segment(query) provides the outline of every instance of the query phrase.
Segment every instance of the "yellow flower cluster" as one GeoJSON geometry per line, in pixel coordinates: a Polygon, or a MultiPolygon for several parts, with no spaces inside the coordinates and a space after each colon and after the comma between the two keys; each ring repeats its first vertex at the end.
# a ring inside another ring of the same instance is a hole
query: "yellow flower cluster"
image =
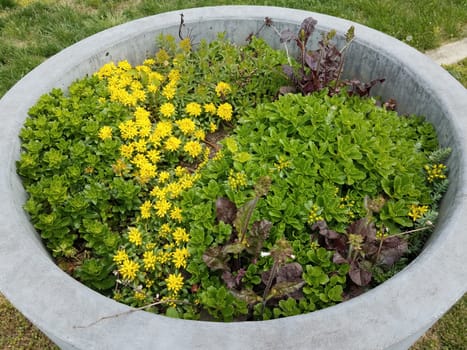
{"type": "Polygon", "coordinates": [[[228,184],[231,189],[236,190],[240,188],[242,188],[247,185],[247,178],[244,172],[235,172],[232,168],[229,173],[228,180],[228,184]]]}
{"type": "Polygon", "coordinates": [[[199,117],[201,115],[202,111],[201,105],[195,102],[189,102],[185,108],[186,113],[191,116],[195,117],[199,117]]]}
{"type": "Polygon", "coordinates": [[[421,206],[413,204],[412,204],[409,209],[409,211],[408,216],[412,218],[413,221],[415,221],[422,217],[429,209],[429,207],[425,205],[421,205],[421,206]]]}
{"type": "Polygon", "coordinates": [[[432,165],[425,165],[425,170],[427,174],[427,178],[429,182],[433,182],[437,179],[446,179],[446,174],[447,167],[443,164],[436,164],[432,165]]]}
{"type": "Polygon", "coordinates": [[[136,273],[138,272],[139,268],[139,264],[133,260],[127,259],[120,264],[118,271],[122,275],[123,279],[131,281],[135,279],[136,277],[136,273]]]}
{"type": "MultiPolygon", "coordinates": [[[[231,121],[234,113],[233,107],[226,99],[233,89],[227,82],[219,82],[215,87],[214,101],[197,101],[186,93],[190,79],[186,79],[182,63],[192,47],[188,38],[179,43],[181,53],[174,54],[172,49],[158,51],[154,57],[146,59],[143,64],[133,67],[126,61],[106,64],[96,73],[97,77],[106,83],[110,102],[122,105],[129,110],[129,118],[113,125],[103,125],[98,132],[98,137],[103,141],[110,139],[121,142],[118,157],[112,167],[114,174],[125,179],[134,179],[140,184],[141,190],[137,197],[142,200],[139,205],[139,214],[130,225],[125,241],[112,257],[119,275],[123,280],[115,289],[115,298],[130,298],[137,305],[156,297],[162,300],[175,300],[183,290],[184,282],[182,271],[188,265],[189,253],[187,246],[191,236],[183,224],[183,210],[180,205],[180,196],[194,185],[199,177],[199,170],[207,164],[211,152],[204,142],[207,134],[215,132],[222,121],[231,121]],[[192,163],[190,172],[179,164],[192,163]],[[154,281],[165,281],[165,287],[159,283],[154,281]]],[[[248,182],[244,173],[232,173],[228,184],[233,188],[244,186],[248,182]]],[[[205,94],[205,99],[214,94],[205,94]]]]}
{"type": "Polygon", "coordinates": [[[290,167],[291,163],[291,161],[286,159],[282,156],[280,156],[278,160],[274,165],[275,168],[279,171],[280,171],[289,167],[290,167]]]}
{"type": "Polygon", "coordinates": [[[321,214],[322,210],[318,205],[315,204],[314,203],[310,209],[310,210],[308,218],[308,223],[312,224],[325,219],[323,217],[321,214]]]}
{"type": "Polygon", "coordinates": [[[146,101],[146,93],[143,86],[139,81],[134,79],[133,76],[132,66],[126,61],[120,61],[117,66],[112,62],[108,63],[101,68],[96,74],[100,79],[107,79],[108,85],[108,90],[110,94],[110,100],[113,101],[119,102],[126,106],[135,106],[139,103],[146,101]]]}
{"type": "Polygon", "coordinates": [[[227,83],[223,82],[219,82],[216,86],[215,90],[218,97],[222,97],[223,98],[231,92],[231,86],[227,83]]]}
{"type": "Polygon", "coordinates": [[[140,231],[136,228],[133,227],[129,229],[128,238],[129,242],[133,243],[136,246],[140,246],[142,243],[142,235],[140,231]]]}
{"type": "Polygon", "coordinates": [[[222,103],[217,109],[217,115],[222,119],[226,121],[230,121],[232,118],[233,112],[233,108],[231,104],[229,103],[222,103]]]}
{"type": "Polygon", "coordinates": [[[165,280],[167,287],[168,290],[176,294],[182,288],[183,284],[183,276],[179,273],[175,274],[170,274],[165,280]]]}
{"type": "Polygon", "coordinates": [[[99,138],[103,140],[110,139],[112,138],[112,128],[109,126],[103,126],[99,131],[99,138]]]}
{"type": "Polygon", "coordinates": [[[339,208],[344,210],[347,216],[351,219],[355,218],[357,216],[356,211],[355,205],[355,201],[351,199],[347,194],[346,196],[342,197],[340,197],[340,201],[339,208]]]}

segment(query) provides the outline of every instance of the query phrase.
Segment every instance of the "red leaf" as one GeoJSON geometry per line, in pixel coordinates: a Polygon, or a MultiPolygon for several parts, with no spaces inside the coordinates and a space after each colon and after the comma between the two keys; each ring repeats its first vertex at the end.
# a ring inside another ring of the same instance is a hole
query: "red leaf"
{"type": "Polygon", "coordinates": [[[384,240],[380,254],[378,258],[379,263],[389,266],[391,266],[401,258],[408,250],[408,244],[406,240],[400,237],[389,237],[384,240]]]}
{"type": "Polygon", "coordinates": [[[235,204],[233,202],[226,198],[218,198],[216,201],[216,217],[218,221],[221,221],[227,224],[232,225],[236,217],[237,213],[237,208],[235,204]]]}
{"type": "Polygon", "coordinates": [[[369,284],[372,278],[372,273],[361,267],[359,263],[357,262],[352,262],[350,266],[349,275],[351,279],[356,285],[361,286],[365,286],[369,284]]]}

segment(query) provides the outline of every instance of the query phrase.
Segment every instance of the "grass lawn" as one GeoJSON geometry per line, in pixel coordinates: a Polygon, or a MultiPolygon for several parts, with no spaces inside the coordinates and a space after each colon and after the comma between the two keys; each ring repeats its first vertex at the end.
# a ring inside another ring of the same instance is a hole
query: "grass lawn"
{"type": "MultiPolygon", "coordinates": [[[[41,1],[21,0],[0,0],[0,97],[16,82],[41,62],[73,43],[103,29],[137,18],[162,12],[191,7],[228,4],[270,5],[297,8],[324,13],[353,20],[389,34],[422,51],[437,47],[444,42],[467,36],[467,0],[459,0],[315,0],[226,1],[218,0],[136,0],[131,2],[120,0],[45,0],[41,1]]],[[[7,302],[0,293],[0,349],[55,349],[56,347],[7,302]]],[[[464,349],[467,343],[467,296],[463,297],[426,335],[415,344],[412,350],[433,349],[464,349]]],[[[456,65],[445,67],[467,87],[467,59],[456,65]]]]}

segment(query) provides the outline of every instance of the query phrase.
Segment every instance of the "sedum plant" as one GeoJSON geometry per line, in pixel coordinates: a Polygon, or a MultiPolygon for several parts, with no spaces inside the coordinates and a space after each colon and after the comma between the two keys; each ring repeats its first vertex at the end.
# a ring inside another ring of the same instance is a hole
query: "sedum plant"
{"type": "MultiPolygon", "coordinates": [[[[439,148],[434,128],[419,116],[400,116],[387,108],[379,107],[373,98],[362,98],[376,82],[340,81],[343,54],[332,44],[332,35],[325,34],[316,52],[308,52],[305,45],[314,27],[313,19],[306,19],[296,36],[285,30],[281,35],[284,44],[294,40],[301,49],[301,56],[294,64],[286,51],[275,50],[253,35],[246,46],[231,45],[221,33],[213,43],[199,42],[193,50],[190,38],[177,40],[169,36],[158,37],[158,52],[136,67],[125,61],[105,64],[97,73],[72,83],[67,94],[56,88],[33,105],[21,132],[22,152],[17,167],[29,196],[24,208],[60,267],[85,284],[118,301],[174,317],[190,319],[239,320],[260,320],[294,315],[327,307],[362,293],[403,268],[420,251],[437,215],[437,204],[447,187],[446,168],[442,163],[450,151],[439,148]],[[291,83],[299,93],[291,94],[291,83]]],[[[269,18],[264,27],[274,27],[269,18]]],[[[348,45],[354,34],[349,31],[348,45]]]]}

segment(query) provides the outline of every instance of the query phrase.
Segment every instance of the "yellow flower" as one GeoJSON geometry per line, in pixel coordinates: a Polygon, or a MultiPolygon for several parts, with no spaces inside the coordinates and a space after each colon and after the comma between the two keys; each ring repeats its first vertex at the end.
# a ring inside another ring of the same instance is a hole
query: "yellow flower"
{"type": "Polygon", "coordinates": [[[184,135],[188,135],[194,132],[196,127],[195,123],[191,119],[187,118],[182,118],[184,119],[177,120],[176,123],[178,127],[184,135]]]}
{"type": "Polygon", "coordinates": [[[144,60],[143,64],[147,66],[150,66],[155,64],[156,63],[154,59],[153,58],[149,58],[145,60],[144,60]]]}
{"type": "Polygon", "coordinates": [[[167,181],[170,177],[170,173],[167,171],[161,171],[159,174],[158,179],[159,183],[163,183],[167,181]]]}
{"type": "Polygon", "coordinates": [[[183,276],[179,273],[175,274],[170,274],[165,280],[167,287],[168,290],[173,292],[174,293],[178,293],[178,291],[182,288],[183,284],[183,276]]]}
{"type": "Polygon", "coordinates": [[[209,129],[211,133],[214,133],[217,129],[217,125],[211,122],[209,125],[209,129]]]}
{"type": "Polygon", "coordinates": [[[151,214],[151,208],[152,206],[150,201],[148,200],[146,200],[140,207],[141,217],[144,219],[150,218],[151,214]]]}
{"type": "Polygon", "coordinates": [[[169,183],[166,187],[167,193],[170,193],[170,197],[172,198],[176,198],[180,195],[183,190],[183,188],[181,184],[177,182],[171,182],[173,183],[169,183]]]}
{"type": "Polygon", "coordinates": [[[135,155],[131,161],[134,164],[139,168],[144,167],[144,164],[148,163],[148,161],[145,155],[141,153],[139,153],[135,155]]]}
{"type": "Polygon", "coordinates": [[[130,84],[130,87],[133,93],[137,92],[138,91],[142,91],[143,87],[142,83],[140,81],[136,80],[132,80],[130,84]]]}
{"type": "Polygon", "coordinates": [[[149,124],[147,125],[141,126],[139,129],[138,135],[141,137],[147,137],[151,134],[152,126],[153,125],[149,124]]]}
{"type": "Polygon", "coordinates": [[[139,269],[139,264],[136,262],[128,259],[123,262],[119,269],[119,273],[122,275],[123,279],[130,280],[134,280],[139,269]]]}
{"type": "Polygon", "coordinates": [[[175,107],[172,103],[168,102],[163,104],[162,104],[160,108],[160,113],[165,117],[170,117],[174,115],[175,113],[175,107]]]}
{"type": "Polygon", "coordinates": [[[174,220],[175,220],[180,223],[182,220],[182,211],[179,207],[175,207],[171,210],[170,214],[170,218],[174,220]]]}
{"type": "Polygon", "coordinates": [[[150,279],[146,279],[145,284],[146,284],[146,288],[150,288],[154,283],[154,280],[150,279]]]}
{"type": "Polygon", "coordinates": [[[218,97],[224,97],[229,93],[231,92],[231,86],[227,83],[223,82],[219,82],[216,87],[215,90],[218,97]]]}
{"type": "Polygon", "coordinates": [[[127,167],[125,163],[122,159],[117,159],[115,164],[112,165],[112,168],[114,172],[117,176],[122,176],[124,171],[128,168],[127,167]]]}
{"type": "Polygon", "coordinates": [[[130,63],[126,60],[125,60],[118,62],[118,68],[124,71],[130,70],[132,67],[130,63]]]}
{"type": "Polygon", "coordinates": [[[164,199],[166,195],[167,191],[167,190],[165,187],[161,188],[157,186],[156,186],[151,190],[150,195],[158,198],[159,199],[164,199]]]}
{"type": "Polygon", "coordinates": [[[220,105],[217,110],[217,115],[222,119],[226,121],[230,121],[232,117],[233,112],[232,105],[228,103],[224,103],[220,105]]]}
{"type": "Polygon", "coordinates": [[[205,131],[201,129],[199,129],[194,132],[194,137],[199,140],[204,140],[206,136],[205,131]]]}
{"type": "Polygon", "coordinates": [[[145,101],[146,99],[146,94],[144,90],[140,89],[136,89],[132,91],[131,98],[135,101],[131,104],[134,106],[140,101],[145,101]]]}
{"type": "Polygon", "coordinates": [[[134,298],[140,301],[144,300],[146,298],[145,294],[141,291],[138,291],[138,290],[134,292],[134,298]]]}
{"type": "Polygon", "coordinates": [[[190,102],[192,103],[188,103],[185,108],[186,113],[190,115],[191,116],[197,117],[201,114],[202,110],[201,105],[195,102],[190,102]]]}
{"type": "Polygon", "coordinates": [[[158,64],[163,64],[170,59],[170,57],[166,50],[162,49],[157,52],[155,57],[158,64]]]}
{"type": "Polygon", "coordinates": [[[433,165],[425,165],[425,169],[427,173],[427,178],[430,183],[437,179],[445,179],[446,177],[445,173],[447,169],[447,167],[443,164],[435,164],[433,165]]]}
{"type": "Polygon", "coordinates": [[[162,95],[168,99],[169,100],[173,99],[174,95],[175,97],[176,89],[176,82],[177,81],[173,80],[171,82],[164,86],[163,90],[162,91],[162,95]]]}
{"type": "Polygon", "coordinates": [[[144,162],[146,163],[141,164],[139,174],[140,180],[142,183],[146,183],[150,181],[151,179],[155,178],[157,174],[156,170],[158,170],[156,166],[148,162],[144,162]]]}
{"type": "Polygon", "coordinates": [[[128,159],[131,158],[134,151],[134,146],[135,145],[131,144],[126,145],[124,144],[120,146],[120,154],[124,157],[128,159]]]}
{"type": "Polygon", "coordinates": [[[185,38],[179,42],[179,46],[183,51],[188,52],[191,50],[191,43],[190,38],[185,38]]]}
{"type": "Polygon", "coordinates": [[[104,78],[111,76],[114,72],[116,68],[114,62],[109,62],[102,66],[96,74],[101,81],[104,78]]]}
{"type": "Polygon", "coordinates": [[[120,264],[129,259],[129,258],[125,250],[119,249],[115,255],[113,256],[113,260],[115,263],[120,264]]]}
{"type": "Polygon", "coordinates": [[[236,173],[231,169],[229,173],[228,180],[229,187],[234,190],[236,190],[243,187],[247,185],[247,179],[246,175],[242,172],[238,172],[236,173]]]}
{"type": "Polygon", "coordinates": [[[179,228],[176,228],[173,233],[173,237],[176,243],[178,244],[189,241],[189,236],[184,228],[179,228]]]}
{"type": "Polygon", "coordinates": [[[274,164],[274,167],[278,170],[280,171],[284,169],[289,167],[291,163],[290,160],[288,160],[282,156],[280,156],[277,163],[274,164]]]}
{"type": "Polygon", "coordinates": [[[136,109],[134,113],[136,124],[138,126],[144,126],[148,124],[150,125],[150,112],[145,109],[141,107],[136,107],[136,109]]]}
{"type": "Polygon", "coordinates": [[[131,139],[138,135],[138,131],[136,125],[133,120],[128,120],[119,124],[119,128],[121,135],[122,139],[131,139]]]}
{"type": "Polygon", "coordinates": [[[159,83],[164,81],[165,79],[165,77],[161,74],[158,72],[152,71],[149,76],[149,79],[153,81],[153,83],[157,82],[159,83]]]}
{"type": "Polygon", "coordinates": [[[160,228],[159,230],[159,234],[162,238],[166,238],[170,233],[171,232],[171,228],[169,224],[168,223],[164,223],[160,228]]]}
{"type": "Polygon", "coordinates": [[[203,107],[206,113],[208,113],[212,115],[216,114],[217,109],[215,105],[212,103],[207,103],[209,104],[204,104],[203,107]]]}
{"type": "Polygon", "coordinates": [[[147,251],[143,253],[143,258],[144,268],[147,270],[153,270],[155,267],[156,260],[156,256],[154,255],[153,251],[147,251]]]}
{"type": "Polygon", "coordinates": [[[151,162],[156,163],[160,161],[161,157],[160,152],[157,150],[154,149],[147,151],[146,156],[147,154],[147,156],[151,162]]]}
{"type": "Polygon", "coordinates": [[[172,261],[174,264],[176,268],[182,268],[186,267],[187,263],[187,258],[189,255],[188,249],[186,248],[182,248],[180,249],[176,249],[172,254],[172,261]]]}
{"type": "Polygon", "coordinates": [[[131,144],[136,152],[140,152],[141,153],[146,151],[147,147],[147,145],[146,140],[142,139],[139,140],[131,143],[131,144]]]}
{"type": "Polygon", "coordinates": [[[160,217],[161,217],[165,216],[170,209],[172,204],[165,199],[161,199],[163,200],[158,200],[154,205],[155,210],[156,208],[156,215],[160,217]]]}
{"type": "Polygon", "coordinates": [[[180,78],[180,71],[177,69],[173,69],[169,72],[168,77],[171,82],[175,82],[179,80],[180,78]]]}
{"type": "Polygon", "coordinates": [[[415,221],[423,216],[429,209],[429,207],[425,205],[421,206],[420,206],[413,204],[410,207],[409,211],[408,216],[412,218],[413,221],[415,221]]]}
{"type": "Polygon", "coordinates": [[[196,178],[196,176],[192,176],[189,174],[187,174],[180,178],[179,183],[182,190],[184,189],[188,189],[192,187],[196,178]]]}
{"type": "Polygon", "coordinates": [[[164,145],[165,150],[171,151],[175,151],[179,148],[181,144],[181,140],[179,138],[172,136],[166,140],[166,141],[164,145]]]}
{"type": "Polygon", "coordinates": [[[154,93],[158,91],[159,86],[155,84],[149,83],[151,84],[148,84],[147,88],[149,92],[154,93]]]}
{"type": "Polygon", "coordinates": [[[308,218],[308,223],[312,224],[319,221],[324,220],[323,216],[321,215],[322,209],[315,204],[314,203],[310,209],[310,210],[308,218]]]}
{"type": "Polygon", "coordinates": [[[128,238],[129,242],[133,243],[134,245],[139,246],[142,244],[142,235],[140,231],[136,228],[133,227],[129,229],[128,238]]]}
{"type": "Polygon", "coordinates": [[[171,253],[169,252],[158,252],[157,257],[156,255],[157,260],[160,264],[164,264],[169,261],[170,261],[171,257],[171,253]]]}
{"type": "Polygon", "coordinates": [[[150,139],[152,142],[157,143],[163,138],[171,135],[172,133],[172,123],[169,121],[159,121],[161,122],[157,123],[154,131],[153,134],[150,139]]]}
{"type": "Polygon", "coordinates": [[[134,68],[137,70],[137,71],[142,73],[141,75],[142,77],[146,77],[147,74],[151,72],[151,70],[146,64],[145,66],[143,61],[143,65],[139,65],[134,68]]]}
{"type": "Polygon", "coordinates": [[[196,141],[188,141],[184,146],[184,151],[188,153],[190,156],[194,158],[198,156],[202,151],[202,147],[200,143],[196,141]]]}
{"type": "Polygon", "coordinates": [[[112,138],[112,128],[109,126],[103,126],[99,131],[99,135],[98,135],[100,139],[104,140],[112,138]]]}
{"type": "Polygon", "coordinates": [[[187,169],[181,166],[177,166],[175,169],[175,174],[177,177],[181,177],[186,174],[187,174],[187,169]]]}

